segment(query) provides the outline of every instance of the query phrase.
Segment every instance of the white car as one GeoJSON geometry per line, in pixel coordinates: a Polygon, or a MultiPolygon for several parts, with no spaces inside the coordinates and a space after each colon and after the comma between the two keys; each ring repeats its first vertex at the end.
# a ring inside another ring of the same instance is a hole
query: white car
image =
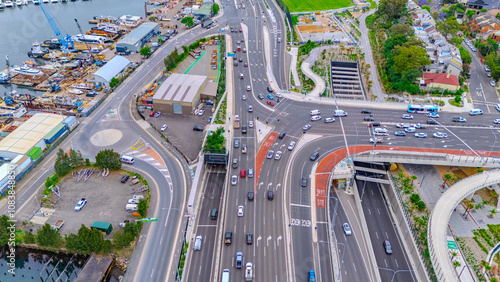
{"type": "Polygon", "coordinates": [[[198,115],[201,116],[204,114],[204,110],[202,108],[200,111],[199,109],[198,115]]]}
{"type": "Polygon", "coordinates": [[[311,117],[311,121],[317,121],[321,119],[321,116],[317,115],[311,117]]]}
{"type": "Polygon", "coordinates": [[[197,251],[201,250],[202,240],[203,239],[202,236],[198,235],[199,236],[196,236],[194,247],[195,252],[197,249],[197,251]]]}
{"type": "Polygon", "coordinates": [[[76,211],[80,211],[87,202],[86,198],[82,198],[77,204],[74,209],[76,211]]]}
{"type": "Polygon", "coordinates": [[[325,123],[331,123],[335,122],[335,119],[330,117],[325,119],[325,123]]]}
{"type": "Polygon", "coordinates": [[[433,134],[433,137],[436,138],[447,138],[447,134],[442,132],[437,132],[433,134]]]}
{"type": "Polygon", "coordinates": [[[383,143],[383,139],[381,138],[370,138],[369,142],[372,143],[383,143]]]}
{"type": "Polygon", "coordinates": [[[431,112],[427,114],[428,117],[435,118],[439,118],[439,114],[431,112]]]}
{"type": "Polygon", "coordinates": [[[253,128],[254,126],[254,122],[253,121],[249,121],[248,124],[249,128],[253,128]]]}
{"type": "Polygon", "coordinates": [[[246,95],[242,95],[242,100],[244,101],[248,100],[247,99],[246,95]]]}
{"type": "Polygon", "coordinates": [[[421,133],[415,133],[415,134],[414,136],[418,138],[427,138],[427,134],[425,133],[419,132],[421,133]]]}
{"type": "Polygon", "coordinates": [[[288,147],[288,150],[291,151],[294,149],[296,142],[292,141],[291,141],[288,147]]]}
{"type": "Polygon", "coordinates": [[[231,178],[231,185],[233,185],[233,186],[237,184],[237,179],[239,178],[235,175],[234,174],[231,178]]]}
{"type": "Polygon", "coordinates": [[[166,130],[168,126],[165,124],[161,127],[160,131],[161,129],[161,133],[162,132],[166,130]]]}
{"type": "Polygon", "coordinates": [[[495,107],[497,111],[500,111],[500,104],[496,104],[495,107]]]}
{"type": "Polygon", "coordinates": [[[408,127],[410,128],[405,128],[405,132],[409,133],[413,133],[416,132],[416,128],[414,127],[408,127]]]}
{"type": "Polygon", "coordinates": [[[129,199],[127,203],[130,204],[138,204],[139,203],[139,199],[129,199]]]}
{"type": "Polygon", "coordinates": [[[244,214],[244,208],[243,206],[239,206],[238,209],[238,217],[242,217],[244,214]]]}
{"type": "Polygon", "coordinates": [[[344,231],[345,235],[349,236],[352,235],[352,231],[348,223],[344,223],[343,226],[344,231]]]}
{"type": "Polygon", "coordinates": [[[283,96],[279,93],[275,93],[275,96],[278,98],[283,98],[283,96]]]}
{"type": "Polygon", "coordinates": [[[402,119],[413,119],[413,116],[408,114],[403,114],[402,117],[402,119]]]}
{"type": "Polygon", "coordinates": [[[500,124],[500,119],[495,119],[494,122],[496,124],[500,124]]]}
{"type": "Polygon", "coordinates": [[[247,85],[246,89],[247,91],[251,91],[251,86],[249,85],[247,85]]]}
{"type": "Polygon", "coordinates": [[[281,156],[282,156],[282,152],[281,151],[277,151],[275,156],[275,160],[280,160],[281,156]]]}

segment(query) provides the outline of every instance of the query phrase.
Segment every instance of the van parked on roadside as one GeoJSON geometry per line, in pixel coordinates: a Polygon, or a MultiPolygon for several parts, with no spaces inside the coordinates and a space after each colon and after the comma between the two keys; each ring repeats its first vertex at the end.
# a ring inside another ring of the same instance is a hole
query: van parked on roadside
{"type": "Polygon", "coordinates": [[[130,164],[134,164],[134,158],[129,156],[128,156],[125,155],[121,156],[120,160],[123,162],[130,164]]]}
{"type": "Polygon", "coordinates": [[[138,205],[136,204],[127,204],[125,208],[126,211],[137,211],[138,209],[138,205]]]}

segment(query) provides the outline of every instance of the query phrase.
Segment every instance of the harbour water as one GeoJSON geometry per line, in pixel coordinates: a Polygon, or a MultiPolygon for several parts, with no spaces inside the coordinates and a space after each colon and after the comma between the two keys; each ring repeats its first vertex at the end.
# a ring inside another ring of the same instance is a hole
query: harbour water
{"type": "MultiPolygon", "coordinates": [[[[10,65],[22,65],[25,60],[34,60],[27,55],[34,41],[43,41],[47,39],[51,39],[55,35],[40,6],[30,2],[28,5],[19,7],[5,8],[0,13],[0,70],[6,69],[6,63],[5,58],[8,54],[10,65]]],[[[63,36],[67,34],[75,35],[80,33],[74,19],[77,19],[84,33],[93,26],[87,22],[95,16],[108,16],[119,17],[125,14],[145,17],[144,4],[145,0],[104,0],[82,1],[80,0],[75,2],[46,3],[45,6],[51,15],[61,32],[63,36]]],[[[0,87],[0,96],[9,91],[5,84],[0,87]]],[[[24,93],[37,94],[27,89],[17,89],[18,93],[24,93]]],[[[16,89],[14,85],[12,89],[16,89]]]]}

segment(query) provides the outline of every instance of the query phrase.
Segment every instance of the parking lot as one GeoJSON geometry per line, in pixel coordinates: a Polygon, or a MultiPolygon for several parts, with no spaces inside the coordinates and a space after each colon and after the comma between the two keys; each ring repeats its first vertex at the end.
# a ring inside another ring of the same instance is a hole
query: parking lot
{"type": "Polygon", "coordinates": [[[106,240],[111,238],[115,230],[121,230],[119,223],[127,219],[133,221],[132,211],[124,211],[128,200],[134,195],[144,195],[145,198],[147,192],[139,193],[132,193],[132,189],[140,187],[141,184],[130,186],[130,179],[124,184],[119,181],[125,172],[111,171],[104,181],[102,176],[97,176],[96,171],[85,183],[83,177],[77,184],[71,175],[67,176],[60,182],[59,186],[61,190],[61,199],[54,192],[51,197],[55,205],[55,211],[46,222],[52,225],[59,219],[64,220],[64,224],[60,231],[61,234],[77,233],[82,224],[88,227],[95,221],[111,223],[113,227],[113,232],[109,235],[105,235],[106,240]],[[75,206],[81,198],[87,198],[87,204],[78,212],[74,210],[75,206]]]}

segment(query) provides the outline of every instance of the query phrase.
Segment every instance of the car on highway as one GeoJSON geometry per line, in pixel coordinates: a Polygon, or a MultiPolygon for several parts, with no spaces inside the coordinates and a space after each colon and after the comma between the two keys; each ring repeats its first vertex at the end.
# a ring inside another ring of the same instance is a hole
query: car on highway
{"type": "Polygon", "coordinates": [[[418,138],[427,138],[427,134],[425,133],[419,132],[421,133],[415,133],[415,134],[414,136],[418,138]]]}
{"type": "Polygon", "coordinates": [[[237,138],[235,141],[234,139],[234,147],[237,148],[239,147],[240,142],[237,138]]]}
{"type": "Polygon", "coordinates": [[[248,171],[248,176],[249,178],[253,178],[254,177],[254,173],[253,168],[249,168],[248,171]]]}
{"type": "Polygon", "coordinates": [[[128,175],[124,175],[121,179],[121,183],[123,183],[127,182],[130,176],[128,175]]]}
{"type": "Polygon", "coordinates": [[[383,138],[370,138],[369,141],[371,143],[383,143],[383,138]]]}
{"type": "Polygon", "coordinates": [[[243,256],[242,252],[237,252],[236,255],[235,263],[235,267],[238,269],[241,269],[242,268],[243,260],[243,256]]]}
{"type": "Polygon", "coordinates": [[[244,134],[248,133],[247,132],[247,127],[246,126],[242,126],[241,128],[241,132],[244,134]]]}
{"type": "Polygon", "coordinates": [[[363,120],[366,121],[374,121],[374,117],[372,116],[365,116],[363,120]]]}
{"type": "Polygon", "coordinates": [[[312,126],[310,124],[306,124],[302,129],[304,130],[302,131],[306,131],[309,130],[312,126]]]}
{"type": "Polygon", "coordinates": [[[406,132],[404,131],[397,131],[393,134],[396,136],[406,136],[406,132]]]}
{"type": "Polygon", "coordinates": [[[408,127],[410,128],[405,128],[405,132],[410,133],[415,133],[416,132],[416,128],[414,127],[408,127]]]}
{"type": "Polygon", "coordinates": [[[195,240],[194,246],[194,250],[196,251],[200,251],[201,250],[202,242],[202,238],[203,240],[202,236],[198,235],[195,240]]]}
{"type": "Polygon", "coordinates": [[[204,110],[202,109],[200,109],[198,113],[198,116],[202,116],[204,114],[204,110]]]}
{"type": "Polygon", "coordinates": [[[237,184],[237,179],[238,179],[236,175],[233,175],[231,178],[231,185],[233,185],[233,186],[237,184]]]}
{"type": "Polygon", "coordinates": [[[246,61],[244,64],[244,67],[248,67],[248,63],[246,61]]]}
{"type": "Polygon", "coordinates": [[[246,241],[247,245],[251,245],[253,242],[253,234],[251,233],[247,233],[246,236],[246,241]]]}
{"type": "Polygon", "coordinates": [[[259,99],[262,100],[265,98],[263,94],[261,93],[259,93],[258,96],[259,99]]]}
{"type": "Polygon", "coordinates": [[[245,169],[241,169],[240,172],[240,176],[241,178],[245,178],[246,176],[246,170],[245,169]]]}
{"type": "Polygon", "coordinates": [[[313,270],[310,270],[308,273],[308,282],[314,282],[316,281],[315,276],[315,274],[313,270]]]}
{"type": "Polygon", "coordinates": [[[433,118],[439,118],[439,114],[432,112],[428,113],[427,112],[427,116],[433,118]]]}
{"type": "Polygon", "coordinates": [[[344,223],[343,226],[343,228],[345,235],[349,236],[352,235],[352,231],[350,225],[348,223],[344,223]]]}
{"type": "Polygon", "coordinates": [[[397,123],[399,124],[396,124],[396,128],[409,128],[410,126],[410,124],[401,123],[397,123]]]}
{"type": "Polygon", "coordinates": [[[361,112],[363,114],[371,114],[371,110],[366,109],[362,109],[361,112]]]}
{"type": "Polygon", "coordinates": [[[243,53],[246,53],[246,48],[244,48],[242,49],[243,53]]]}
{"type": "Polygon", "coordinates": [[[247,85],[246,88],[247,91],[251,91],[251,86],[249,85],[247,85]]]}
{"type": "Polygon", "coordinates": [[[284,139],[286,135],[286,132],[281,132],[278,137],[280,139],[284,139]]]}
{"type": "Polygon", "coordinates": [[[381,123],[379,122],[371,122],[366,126],[369,127],[377,127],[381,126],[381,123]]]}
{"type": "Polygon", "coordinates": [[[279,93],[275,93],[275,96],[278,98],[283,98],[283,96],[279,93]]]}
{"type": "Polygon", "coordinates": [[[238,212],[237,213],[238,217],[242,217],[244,214],[244,208],[243,206],[239,206],[238,208],[238,212]]]}
{"type": "Polygon", "coordinates": [[[253,112],[253,107],[254,106],[250,105],[248,107],[248,112],[253,112]]]}
{"type": "Polygon", "coordinates": [[[235,57],[233,65],[236,66],[238,66],[238,63],[235,57]]]}
{"type": "Polygon", "coordinates": [[[271,190],[270,189],[267,193],[267,196],[268,200],[273,200],[274,198],[274,192],[271,190]]]}
{"type": "Polygon", "coordinates": [[[243,58],[241,56],[239,59],[239,62],[243,62],[243,58]]]}
{"type": "Polygon", "coordinates": [[[242,100],[245,101],[247,100],[247,96],[246,95],[242,95],[242,100]]]}
{"type": "Polygon", "coordinates": [[[273,158],[274,154],[274,151],[273,150],[269,150],[266,156],[266,158],[270,159],[273,158]]]}
{"type": "Polygon", "coordinates": [[[500,104],[496,104],[495,107],[497,111],[500,111],[500,104]]]}
{"type": "Polygon", "coordinates": [[[319,152],[315,152],[310,156],[310,160],[313,161],[317,160],[319,156],[319,152]]]}
{"type": "Polygon", "coordinates": [[[85,198],[81,198],[81,199],[76,205],[74,208],[75,211],[81,211],[81,210],[85,205],[87,203],[87,199],[85,198]]]}
{"type": "Polygon", "coordinates": [[[437,121],[430,119],[432,120],[427,120],[427,124],[431,124],[434,125],[438,124],[437,121]]]}
{"type": "Polygon", "coordinates": [[[294,149],[296,142],[295,141],[291,141],[287,148],[290,152],[291,151],[294,149]]]}
{"type": "Polygon", "coordinates": [[[447,138],[447,133],[439,132],[437,132],[433,134],[433,137],[436,138],[447,138]]]}
{"type": "Polygon", "coordinates": [[[383,243],[384,248],[386,253],[390,255],[391,253],[392,255],[392,248],[390,242],[387,240],[386,239],[383,243]]]}
{"type": "Polygon", "coordinates": [[[281,156],[282,156],[282,152],[281,151],[277,151],[275,156],[275,160],[280,160],[281,156]]]}
{"type": "Polygon", "coordinates": [[[254,126],[254,122],[250,120],[248,123],[248,127],[251,128],[255,127],[254,126]]]}
{"type": "Polygon", "coordinates": [[[311,121],[317,121],[321,119],[321,116],[317,115],[311,117],[311,121]]]}
{"type": "Polygon", "coordinates": [[[268,99],[273,100],[274,98],[274,96],[270,94],[268,94],[267,97],[268,99]]]}
{"type": "Polygon", "coordinates": [[[237,44],[240,45],[241,41],[239,40],[237,40],[237,44]]]}
{"type": "Polygon", "coordinates": [[[495,119],[494,122],[496,124],[500,124],[500,119],[495,119]]]}
{"type": "Polygon", "coordinates": [[[271,86],[267,86],[267,91],[271,93],[273,92],[273,90],[271,86]]]}
{"type": "Polygon", "coordinates": [[[327,123],[331,123],[335,122],[335,119],[331,117],[327,117],[329,118],[325,118],[324,122],[327,123]]]}
{"type": "Polygon", "coordinates": [[[415,123],[415,128],[418,129],[426,129],[427,128],[425,124],[417,123],[416,125],[415,123]]]}
{"type": "Polygon", "coordinates": [[[455,122],[464,122],[465,124],[466,120],[466,119],[460,116],[455,116],[457,117],[452,117],[452,121],[455,122]]]}
{"type": "Polygon", "coordinates": [[[413,119],[413,116],[408,114],[403,114],[401,118],[404,119],[413,119]]]}
{"type": "Polygon", "coordinates": [[[161,127],[160,131],[163,132],[167,129],[168,126],[165,124],[161,127]]]}
{"type": "Polygon", "coordinates": [[[301,182],[301,186],[303,187],[307,187],[308,180],[307,177],[302,177],[301,182]]]}
{"type": "Polygon", "coordinates": [[[254,191],[248,191],[247,196],[247,197],[249,201],[253,201],[254,197],[254,191]]]}
{"type": "Polygon", "coordinates": [[[270,100],[268,100],[267,103],[268,105],[273,106],[274,106],[274,102],[273,102],[270,100]]]}

